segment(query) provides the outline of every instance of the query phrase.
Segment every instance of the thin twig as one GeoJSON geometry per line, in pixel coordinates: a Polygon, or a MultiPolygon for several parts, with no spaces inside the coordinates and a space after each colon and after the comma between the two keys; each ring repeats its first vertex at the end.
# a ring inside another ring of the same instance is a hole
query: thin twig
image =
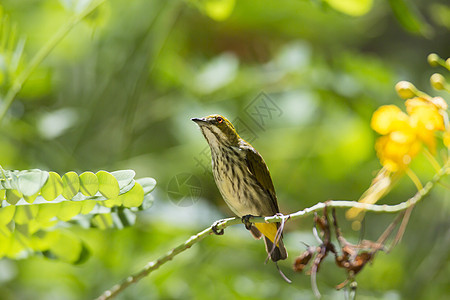
{"type": "Polygon", "coordinates": [[[404,216],[402,222],[400,225],[399,230],[398,230],[393,242],[392,243],[391,248],[395,247],[401,240],[403,237],[405,230],[406,232],[406,227],[409,221],[412,210],[414,207],[415,206],[411,206],[405,211],[404,216]]]}
{"type": "MultiPolygon", "coordinates": [[[[378,239],[376,242],[376,244],[380,244],[378,245],[384,244],[399,222],[404,216],[404,214],[406,213],[402,212],[395,218],[393,222],[389,223],[391,224],[389,225],[378,239]]],[[[392,244],[391,246],[387,251],[388,253],[393,249],[392,244]]]]}
{"type": "Polygon", "coordinates": [[[317,274],[319,265],[321,261],[326,255],[326,247],[322,247],[319,252],[316,256],[314,260],[314,262],[311,268],[311,283],[312,289],[314,294],[317,299],[321,298],[321,294],[318,288],[317,283],[317,274]]]}

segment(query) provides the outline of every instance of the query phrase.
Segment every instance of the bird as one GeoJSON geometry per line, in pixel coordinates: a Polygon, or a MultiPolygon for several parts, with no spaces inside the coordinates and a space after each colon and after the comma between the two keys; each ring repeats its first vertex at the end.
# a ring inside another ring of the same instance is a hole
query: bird
{"type": "Polygon", "coordinates": [[[278,233],[280,223],[256,223],[252,224],[247,221],[250,216],[270,216],[280,214],[275,190],[269,170],[263,158],[252,145],[240,137],[232,123],[224,117],[217,114],[204,117],[190,119],[199,126],[211,150],[213,176],[217,186],[224,200],[231,210],[246,223],[246,227],[257,240],[264,236],[266,251],[271,260],[275,262],[286,259],[288,255],[282,239],[282,235],[278,233]]]}

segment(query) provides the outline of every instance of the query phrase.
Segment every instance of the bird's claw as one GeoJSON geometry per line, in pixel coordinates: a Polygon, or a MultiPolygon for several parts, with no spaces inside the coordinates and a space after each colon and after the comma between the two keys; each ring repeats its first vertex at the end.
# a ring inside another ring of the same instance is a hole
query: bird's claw
{"type": "Polygon", "coordinates": [[[217,226],[223,221],[216,221],[211,227],[212,232],[216,235],[223,235],[224,233],[224,229],[218,229],[217,226]]]}
{"type": "Polygon", "coordinates": [[[242,222],[244,223],[245,227],[247,230],[251,230],[252,224],[249,220],[249,219],[253,217],[252,215],[246,215],[242,217],[242,222]]]}

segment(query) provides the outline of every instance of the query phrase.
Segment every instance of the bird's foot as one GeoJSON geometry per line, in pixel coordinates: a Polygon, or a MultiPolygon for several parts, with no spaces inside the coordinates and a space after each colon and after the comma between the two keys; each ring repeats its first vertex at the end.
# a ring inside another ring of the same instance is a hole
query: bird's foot
{"type": "Polygon", "coordinates": [[[217,220],[219,221],[215,221],[211,227],[211,231],[212,230],[214,234],[219,235],[223,235],[224,233],[224,229],[218,229],[217,227],[221,222],[222,224],[223,220],[217,220]]]}
{"type": "Polygon", "coordinates": [[[245,227],[247,230],[251,230],[252,226],[252,223],[248,220],[253,217],[255,216],[248,214],[250,215],[246,215],[242,217],[242,222],[244,223],[245,227]]]}

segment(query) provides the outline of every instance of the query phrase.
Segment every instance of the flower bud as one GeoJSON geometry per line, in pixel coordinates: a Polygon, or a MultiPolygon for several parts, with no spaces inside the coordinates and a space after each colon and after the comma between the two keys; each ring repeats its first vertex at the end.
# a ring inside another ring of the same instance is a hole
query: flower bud
{"type": "Polygon", "coordinates": [[[445,100],[441,97],[433,97],[431,100],[431,101],[434,105],[440,109],[445,110],[447,110],[448,106],[445,100]]]}
{"type": "Polygon", "coordinates": [[[444,90],[446,85],[446,83],[445,79],[442,75],[438,73],[434,73],[430,78],[430,82],[433,88],[437,90],[444,90]]]}
{"type": "Polygon", "coordinates": [[[440,57],[435,53],[432,53],[428,55],[427,59],[429,64],[434,67],[439,65],[439,61],[440,57]]]}
{"type": "Polygon", "coordinates": [[[411,83],[407,81],[401,81],[397,83],[395,87],[397,94],[403,99],[409,99],[415,97],[417,94],[417,90],[415,86],[411,83]]]}

